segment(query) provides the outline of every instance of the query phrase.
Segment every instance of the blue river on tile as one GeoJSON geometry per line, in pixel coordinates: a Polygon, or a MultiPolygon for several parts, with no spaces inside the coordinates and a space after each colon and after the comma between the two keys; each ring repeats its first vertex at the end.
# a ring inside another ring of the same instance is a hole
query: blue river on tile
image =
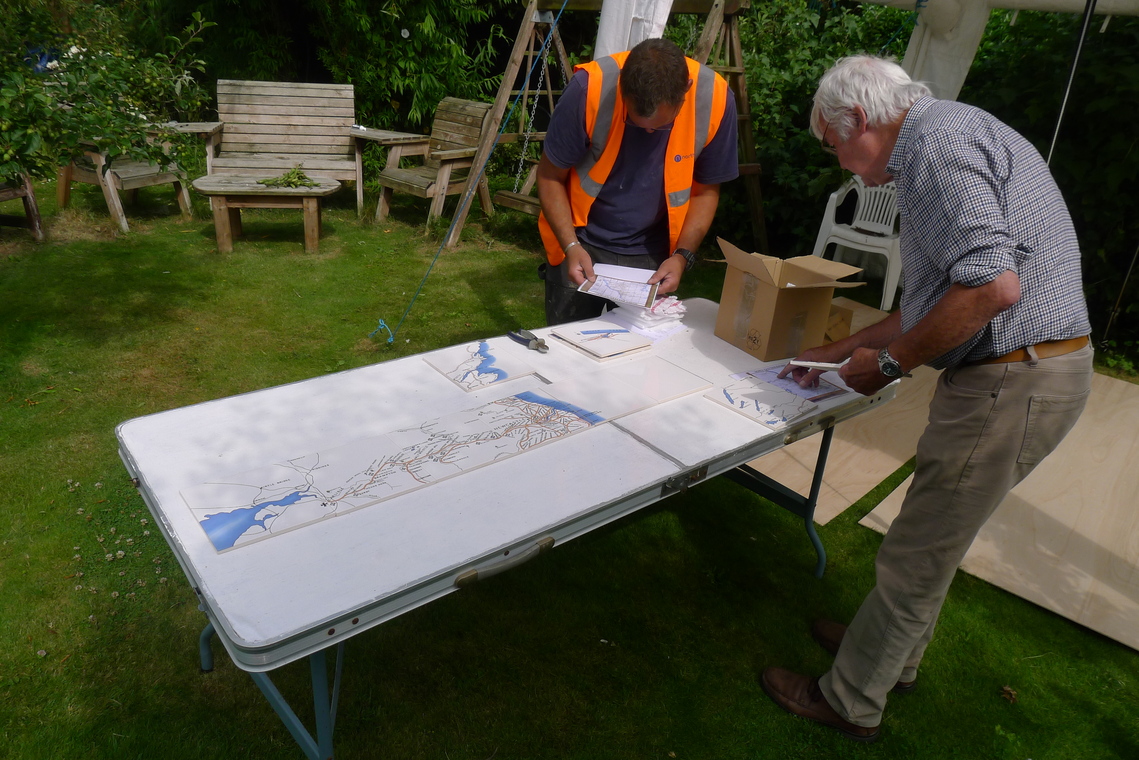
{"type": "Polygon", "coordinates": [[[250,527],[257,526],[264,527],[265,521],[280,513],[271,511],[259,520],[257,514],[271,507],[287,507],[307,498],[317,498],[316,494],[298,492],[294,492],[277,500],[262,502],[252,506],[209,515],[200,523],[216,550],[221,551],[233,547],[236,542],[250,527]]]}

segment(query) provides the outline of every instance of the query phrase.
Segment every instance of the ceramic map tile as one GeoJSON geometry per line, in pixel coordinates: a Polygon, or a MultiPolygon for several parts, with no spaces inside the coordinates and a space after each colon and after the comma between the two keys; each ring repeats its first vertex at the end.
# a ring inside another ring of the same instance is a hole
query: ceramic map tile
{"type": "Polygon", "coordinates": [[[511,356],[502,350],[509,344],[506,339],[492,339],[454,346],[422,357],[424,361],[450,379],[466,391],[470,391],[534,373],[534,369],[524,362],[511,356]]]}
{"type": "Polygon", "coordinates": [[[652,356],[642,360],[614,366],[607,368],[605,377],[617,380],[637,390],[653,399],[654,403],[663,403],[682,396],[705,390],[711,386],[710,382],[663,358],[652,356]]]}
{"type": "Polygon", "coordinates": [[[628,328],[603,320],[594,320],[587,322],[581,322],[555,327],[552,331],[553,335],[596,359],[601,360],[648,349],[652,346],[652,340],[633,332],[628,328]]]}
{"type": "Polygon", "coordinates": [[[525,392],[425,422],[420,425],[234,475],[221,481],[184,489],[181,494],[217,551],[222,551],[391,498],[573,434],[604,422],[606,418],[542,392],[525,392]]]}
{"type": "Polygon", "coordinates": [[[766,426],[776,430],[781,429],[791,422],[817,408],[817,404],[788,391],[778,388],[751,376],[745,376],[726,385],[712,390],[704,394],[706,398],[731,408],[766,426]]]}
{"type": "Polygon", "coordinates": [[[612,419],[626,415],[654,405],[653,399],[640,391],[600,373],[591,373],[572,380],[564,380],[542,389],[548,395],[577,408],[586,409],[606,419],[612,419]]]}
{"type": "Polygon", "coordinates": [[[650,285],[646,283],[619,279],[602,275],[597,275],[595,281],[586,280],[577,290],[620,303],[628,303],[648,308],[652,306],[656,298],[658,284],[650,285]]]}
{"type": "MultiPolygon", "coordinates": [[[[767,367],[746,373],[746,376],[753,377],[775,387],[814,402],[846,394],[852,392],[820,378],[816,388],[802,388],[791,377],[778,378],[779,373],[786,364],[781,362],[774,366],[767,367]]],[[[736,379],[745,375],[732,376],[736,379]]]]}
{"type": "MultiPolygon", "coordinates": [[[[524,392],[362,441],[239,473],[219,481],[183,489],[181,495],[217,551],[225,551],[308,524],[377,503],[583,431],[609,420],[655,405],[654,398],[600,371],[573,380],[547,385],[539,391],[524,392]]],[[[665,372],[689,374],[662,359],[665,372]]],[[[693,381],[687,387],[698,389],[693,381]]]]}

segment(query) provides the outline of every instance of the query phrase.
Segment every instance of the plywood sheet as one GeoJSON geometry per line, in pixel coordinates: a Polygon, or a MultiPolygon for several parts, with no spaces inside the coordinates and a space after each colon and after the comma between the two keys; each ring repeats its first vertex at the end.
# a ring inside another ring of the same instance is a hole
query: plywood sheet
{"type": "MultiPolygon", "coordinates": [[[[815,513],[815,523],[825,524],[873,489],[915,454],[917,441],[926,424],[929,404],[940,371],[920,366],[913,373],[914,377],[902,380],[894,400],[877,409],[841,423],[836,428],[815,513]]],[[[808,495],[822,437],[816,434],[751,462],[750,466],[775,479],[804,496],[808,495]]],[[[852,330],[857,331],[884,318],[886,313],[840,296],[833,303],[853,310],[852,330]]]]}
{"type": "MultiPolygon", "coordinates": [[[[1135,509],[1139,485],[1139,436],[1139,386],[1096,374],[1087,410],[1059,448],[1010,494],[982,530],[961,566],[963,570],[1131,647],[1139,650],[1139,510],[1135,509]]],[[[905,482],[860,522],[883,533],[897,514],[910,481],[905,482]]]]}

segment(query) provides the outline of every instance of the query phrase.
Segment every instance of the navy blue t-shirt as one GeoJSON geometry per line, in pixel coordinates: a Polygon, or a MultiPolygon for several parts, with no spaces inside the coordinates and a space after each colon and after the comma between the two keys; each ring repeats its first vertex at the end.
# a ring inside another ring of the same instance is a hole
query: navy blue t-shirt
{"type": "MultiPolygon", "coordinates": [[[[669,239],[664,187],[664,162],[670,132],[667,128],[650,133],[626,121],[620,150],[610,174],[591,208],[588,227],[577,229],[578,238],[587,244],[620,254],[660,254],[668,252],[669,239]]],[[[544,144],[544,152],[554,165],[563,169],[575,166],[588,153],[590,142],[585,127],[585,114],[589,72],[582,70],[577,72],[565,89],[552,116],[544,144]]],[[[737,138],[737,114],[733,94],[730,88],[719,130],[697,159],[694,169],[694,181],[703,184],[718,184],[738,177],[737,138]]]]}

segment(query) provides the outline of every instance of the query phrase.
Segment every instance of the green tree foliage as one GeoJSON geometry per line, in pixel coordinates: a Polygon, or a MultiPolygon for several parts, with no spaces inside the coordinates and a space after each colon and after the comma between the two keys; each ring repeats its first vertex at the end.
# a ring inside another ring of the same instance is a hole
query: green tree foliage
{"type": "MultiPolygon", "coordinates": [[[[827,196],[844,181],[843,172],[810,133],[809,117],[812,98],[820,77],[837,58],[858,52],[902,56],[912,25],[911,12],[841,0],[832,4],[791,0],[772,0],[754,4],[738,19],[758,158],[761,165],[764,206],[771,251],[780,255],[802,255],[810,252],[827,196]]],[[[741,182],[726,186],[727,212],[744,219],[741,204],[747,201],[741,182]]]]}
{"type": "Polygon", "coordinates": [[[132,0],[134,37],[146,47],[183,25],[194,9],[208,17],[222,19],[220,30],[200,50],[214,77],[350,83],[355,86],[358,120],[366,126],[421,131],[428,125],[439,101],[446,96],[478,98],[491,94],[506,63],[499,59],[509,47],[499,22],[519,23],[523,7],[514,0],[242,0],[132,0]]]}
{"type": "Polygon", "coordinates": [[[20,173],[44,178],[92,146],[114,157],[123,156],[160,162],[168,155],[176,161],[186,144],[153,125],[173,119],[197,115],[205,98],[192,73],[203,69],[202,61],[189,58],[190,46],[211,23],[196,15],[180,37],[165,39],[163,49],[142,55],[126,42],[120,18],[111,7],[77,2],[42,2],[0,3],[0,12],[6,20],[0,31],[0,178],[9,179],[20,173]],[[168,150],[156,138],[174,141],[168,150]]]}
{"type": "MultiPolygon", "coordinates": [[[[1133,208],[1139,181],[1139,44],[1139,17],[1115,17],[1101,34],[1102,17],[1097,17],[1087,36],[1050,166],[1071,210],[1083,253],[1085,288],[1094,327],[1100,338],[1119,295],[1123,280],[1139,242],[1139,216],[1133,208]]],[[[1082,22],[1078,15],[1021,11],[1013,26],[1010,12],[995,10],[960,99],[990,111],[1025,135],[1046,157],[1049,152],[1082,22]]],[[[1121,310],[1109,337],[1116,349],[1136,358],[1139,338],[1139,272],[1135,272],[1124,296],[1121,310]]]]}
{"type": "Polygon", "coordinates": [[[428,123],[439,101],[446,96],[477,98],[490,94],[502,73],[495,70],[495,44],[504,40],[500,26],[485,27],[496,9],[508,6],[507,0],[392,0],[379,4],[357,0],[334,0],[310,3],[323,41],[319,56],[336,80],[352,82],[365,106],[360,115],[370,126],[423,125],[428,123]]]}
{"type": "Polygon", "coordinates": [[[211,78],[224,78],[288,81],[329,81],[317,57],[318,42],[310,31],[312,19],[311,3],[304,0],[120,0],[120,11],[133,41],[144,50],[153,48],[175,30],[181,28],[196,11],[208,18],[219,19],[222,28],[205,39],[198,51],[200,57],[208,62],[211,78]]]}

